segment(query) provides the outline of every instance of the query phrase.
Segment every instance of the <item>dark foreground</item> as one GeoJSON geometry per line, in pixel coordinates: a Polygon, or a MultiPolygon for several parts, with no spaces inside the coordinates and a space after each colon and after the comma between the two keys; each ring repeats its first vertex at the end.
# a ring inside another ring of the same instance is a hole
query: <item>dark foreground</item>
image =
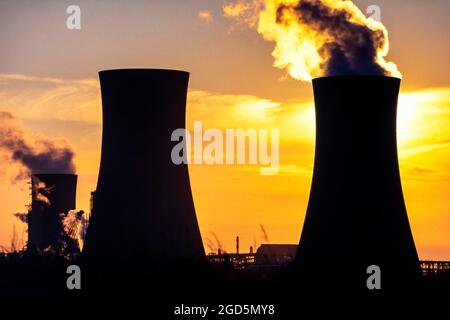
{"type": "Polygon", "coordinates": [[[58,256],[44,255],[14,254],[0,257],[0,293],[1,301],[21,301],[34,302],[52,306],[47,312],[59,307],[70,308],[75,311],[95,307],[107,314],[121,310],[130,313],[145,313],[144,319],[298,319],[304,311],[313,309],[317,314],[332,312],[337,305],[341,310],[354,309],[357,300],[359,307],[366,307],[373,311],[383,306],[399,306],[400,301],[409,301],[408,305],[415,301],[424,303],[424,298],[437,297],[449,297],[450,289],[450,274],[448,270],[425,276],[416,283],[390,290],[354,290],[331,284],[326,288],[313,287],[314,281],[309,281],[307,286],[296,274],[295,268],[288,266],[273,269],[250,269],[236,270],[225,264],[211,264],[205,261],[182,260],[169,264],[161,265],[153,261],[135,259],[131,260],[100,259],[87,261],[83,259],[67,260],[58,256]],[[67,282],[72,273],[67,271],[70,265],[79,266],[81,271],[81,289],[68,289],[67,282]]]}

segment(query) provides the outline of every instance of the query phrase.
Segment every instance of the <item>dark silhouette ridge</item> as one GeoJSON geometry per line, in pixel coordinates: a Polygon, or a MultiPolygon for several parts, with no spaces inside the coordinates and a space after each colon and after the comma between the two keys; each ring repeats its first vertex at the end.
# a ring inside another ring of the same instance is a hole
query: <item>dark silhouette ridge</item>
{"type": "Polygon", "coordinates": [[[369,276],[366,272],[368,265],[378,265],[381,269],[381,288],[398,287],[414,283],[420,277],[420,266],[408,220],[402,192],[397,153],[396,132],[396,110],[400,79],[382,76],[336,76],[313,79],[313,83],[316,114],[316,144],[313,177],[309,201],[296,261],[300,277],[306,286],[320,286],[339,289],[344,287],[367,289],[366,281],[369,276]]]}
{"type": "Polygon", "coordinates": [[[76,197],[77,175],[73,174],[33,174],[31,178],[32,190],[32,205],[28,220],[28,250],[44,249],[50,246],[55,246],[61,238],[61,234],[63,230],[60,215],[62,213],[68,214],[68,211],[76,208],[76,197]],[[38,198],[38,193],[48,199],[48,204],[38,198]],[[37,183],[41,182],[47,191],[39,189],[37,183]]]}
{"type": "Polygon", "coordinates": [[[185,111],[189,72],[154,69],[123,69],[102,71],[99,73],[101,86],[103,111],[103,133],[100,169],[97,187],[94,196],[93,210],[83,252],[86,257],[121,258],[137,257],[162,263],[175,259],[204,257],[204,252],[192,197],[187,164],[175,165],[171,159],[171,148],[179,142],[171,142],[171,134],[176,129],[185,127],[185,111]]]}

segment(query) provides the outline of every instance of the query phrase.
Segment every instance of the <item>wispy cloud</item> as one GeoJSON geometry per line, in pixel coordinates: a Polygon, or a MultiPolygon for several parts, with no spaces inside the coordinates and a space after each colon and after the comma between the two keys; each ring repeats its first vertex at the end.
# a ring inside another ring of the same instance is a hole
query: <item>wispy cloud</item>
{"type": "Polygon", "coordinates": [[[441,169],[443,168],[435,168],[416,166],[408,167],[410,166],[404,166],[401,171],[403,179],[416,180],[424,181],[427,180],[450,180],[450,172],[446,172],[441,169]]]}
{"type": "Polygon", "coordinates": [[[202,10],[198,12],[198,18],[202,21],[208,23],[214,22],[213,21],[213,15],[211,11],[207,10],[202,10]]]}
{"type": "Polygon", "coordinates": [[[41,77],[13,74],[0,74],[0,81],[1,85],[0,94],[0,109],[12,112],[20,118],[25,119],[43,120],[44,119],[67,120],[89,122],[101,122],[100,98],[99,85],[97,79],[90,79],[70,80],[55,78],[41,77]]]}
{"type": "Polygon", "coordinates": [[[413,147],[411,147],[401,152],[402,157],[403,156],[411,156],[424,153],[431,152],[436,150],[445,149],[449,147],[450,147],[450,141],[443,141],[445,142],[440,142],[432,143],[428,142],[427,144],[420,145],[413,147]]]}
{"type": "Polygon", "coordinates": [[[223,16],[230,18],[241,18],[234,20],[233,30],[235,26],[246,25],[253,27],[257,26],[258,20],[258,16],[259,12],[263,5],[263,2],[260,0],[252,0],[246,1],[240,0],[242,1],[228,2],[224,3],[223,8],[223,16]]]}

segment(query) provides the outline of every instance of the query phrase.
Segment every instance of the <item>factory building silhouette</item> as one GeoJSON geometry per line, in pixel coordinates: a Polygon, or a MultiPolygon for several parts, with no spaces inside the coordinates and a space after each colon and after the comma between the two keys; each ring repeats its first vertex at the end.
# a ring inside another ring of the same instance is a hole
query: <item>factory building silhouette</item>
{"type": "Polygon", "coordinates": [[[93,194],[92,213],[83,253],[87,257],[128,257],[139,256],[161,261],[167,261],[182,258],[195,258],[205,256],[194,207],[187,164],[175,165],[171,159],[171,149],[176,142],[171,142],[171,134],[176,129],[185,127],[186,99],[189,73],[175,70],[147,69],[119,69],[99,72],[102,98],[103,122],[100,169],[96,191],[93,194]]]}
{"type": "Polygon", "coordinates": [[[55,247],[61,239],[61,235],[63,231],[60,214],[66,214],[71,210],[76,208],[76,197],[77,175],[73,174],[53,174],[32,174],[31,181],[32,198],[31,209],[28,215],[28,250],[42,250],[49,247],[55,247]]]}
{"type": "Polygon", "coordinates": [[[407,216],[402,190],[398,162],[396,136],[396,110],[400,83],[400,79],[382,76],[336,76],[313,79],[313,83],[316,117],[316,139],[314,169],[309,201],[296,259],[297,266],[305,285],[333,287],[338,288],[346,287],[366,289],[367,269],[368,265],[378,265],[381,270],[382,284],[383,288],[400,286],[414,282],[420,274],[420,266],[407,216]]]}

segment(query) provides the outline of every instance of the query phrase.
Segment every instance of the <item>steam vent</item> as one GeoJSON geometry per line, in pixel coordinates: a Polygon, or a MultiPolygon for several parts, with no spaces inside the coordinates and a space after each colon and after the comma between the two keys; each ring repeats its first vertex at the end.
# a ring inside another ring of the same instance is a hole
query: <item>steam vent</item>
{"type": "Polygon", "coordinates": [[[346,287],[367,289],[366,282],[368,278],[367,267],[371,265],[380,266],[382,288],[397,287],[413,283],[420,275],[420,267],[408,219],[402,192],[397,153],[396,134],[396,110],[400,83],[400,79],[382,76],[337,76],[313,79],[316,119],[316,142],[314,170],[309,202],[296,260],[301,275],[306,284],[339,288],[346,287]]]}
{"type": "Polygon", "coordinates": [[[102,70],[99,74],[101,86],[103,111],[103,131],[100,170],[97,186],[93,200],[93,209],[89,228],[83,252],[88,256],[103,257],[148,257],[155,260],[164,261],[180,258],[201,257],[204,253],[193,202],[187,164],[176,165],[171,162],[171,149],[176,142],[171,142],[171,135],[174,129],[185,127],[185,117],[186,101],[189,73],[181,71],[149,69],[102,70]]]}
{"type": "Polygon", "coordinates": [[[35,174],[31,176],[32,192],[32,201],[31,210],[29,214],[28,237],[28,250],[44,249],[50,246],[55,246],[61,238],[62,228],[60,214],[76,208],[76,197],[77,175],[73,174],[35,174]]]}

